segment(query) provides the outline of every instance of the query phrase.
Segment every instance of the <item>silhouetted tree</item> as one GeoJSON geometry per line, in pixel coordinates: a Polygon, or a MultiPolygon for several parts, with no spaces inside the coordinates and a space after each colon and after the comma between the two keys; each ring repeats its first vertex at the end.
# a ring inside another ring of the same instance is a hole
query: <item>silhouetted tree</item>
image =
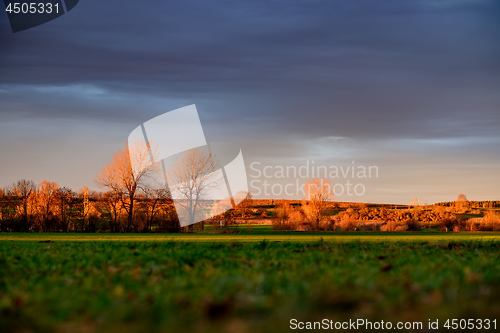
{"type": "Polygon", "coordinates": [[[69,188],[63,187],[58,189],[56,195],[58,203],[59,209],[59,214],[61,229],[64,233],[68,231],[69,222],[69,218],[67,212],[72,202],[72,200],[75,194],[69,188]]]}
{"type": "Polygon", "coordinates": [[[34,182],[30,180],[21,179],[12,185],[12,194],[20,199],[21,201],[17,208],[17,211],[21,218],[21,224],[18,231],[28,231],[29,227],[30,227],[33,209],[33,205],[34,193],[36,192],[37,188],[34,182]]]}
{"type": "Polygon", "coordinates": [[[143,188],[143,190],[145,201],[146,217],[145,215],[146,221],[146,230],[151,231],[152,229],[153,221],[160,211],[160,206],[159,208],[160,203],[170,198],[170,192],[168,187],[164,186],[159,188],[153,188],[147,187],[143,188]]]}

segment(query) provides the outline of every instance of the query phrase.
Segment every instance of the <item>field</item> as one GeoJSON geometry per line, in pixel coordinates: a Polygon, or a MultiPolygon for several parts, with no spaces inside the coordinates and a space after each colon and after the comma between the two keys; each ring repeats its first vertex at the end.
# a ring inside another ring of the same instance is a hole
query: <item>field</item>
{"type": "Polygon", "coordinates": [[[336,321],[362,318],[371,320],[423,322],[425,328],[429,320],[464,319],[500,319],[500,233],[341,234],[331,233],[275,233],[264,229],[246,233],[222,235],[218,234],[130,235],[110,234],[0,234],[0,332],[155,332],[253,332],[290,331],[290,319],[294,318],[300,321],[319,321],[326,318],[336,321]]]}

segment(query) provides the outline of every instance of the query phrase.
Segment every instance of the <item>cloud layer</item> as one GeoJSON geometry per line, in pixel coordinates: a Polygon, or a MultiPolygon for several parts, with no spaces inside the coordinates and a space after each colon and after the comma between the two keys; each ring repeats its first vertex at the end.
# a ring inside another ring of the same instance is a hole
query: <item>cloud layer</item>
{"type": "Polygon", "coordinates": [[[103,2],[89,0],[81,3],[67,15],[34,29],[12,35],[4,14],[0,26],[0,37],[3,46],[0,55],[0,152],[3,156],[0,186],[22,177],[39,180],[53,176],[55,180],[76,188],[91,183],[95,173],[125,141],[128,134],[137,124],[169,110],[196,103],[209,140],[240,143],[248,161],[298,163],[313,159],[329,164],[355,161],[380,165],[381,175],[361,201],[408,202],[417,194],[425,201],[452,200],[460,191],[476,199],[498,199],[500,157],[496,151],[500,140],[500,43],[500,4],[496,1],[306,1],[257,1],[103,2]],[[35,166],[25,161],[32,158],[40,162],[35,166]],[[438,182],[452,174],[448,184],[438,182]]]}

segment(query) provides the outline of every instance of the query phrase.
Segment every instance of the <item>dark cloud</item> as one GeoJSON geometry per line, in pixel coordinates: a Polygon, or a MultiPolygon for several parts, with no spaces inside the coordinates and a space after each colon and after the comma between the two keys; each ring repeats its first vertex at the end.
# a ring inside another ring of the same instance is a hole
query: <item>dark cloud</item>
{"type": "MultiPolygon", "coordinates": [[[[59,119],[109,124],[123,130],[123,139],[117,134],[111,140],[121,142],[138,123],[174,108],[196,103],[209,138],[241,142],[255,158],[305,156],[322,138],[341,137],[364,143],[361,150],[349,144],[359,158],[370,155],[378,142],[396,142],[408,140],[430,140],[437,151],[450,148],[439,139],[475,138],[477,145],[464,147],[462,153],[474,152],[478,161],[492,154],[490,145],[478,143],[490,138],[498,139],[500,123],[500,43],[500,3],[496,1],[396,1],[265,0],[248,2],[232,1],[177,1],[173,2],[137,1],[104,2],[86,0],[68,14],[42,26],[12,35],[4,15],[0,24],[0,120],[4,128],[19,122],[43,124],[59,119]]],[[[390,164],[393,157],[382,150],[377,153],[390,164]]],[[[419,151],[408,148],[411,154],[420,155],[419,151]]],[[[3,147],[5,153],[12,154],[11,148],[3,147]]]]}

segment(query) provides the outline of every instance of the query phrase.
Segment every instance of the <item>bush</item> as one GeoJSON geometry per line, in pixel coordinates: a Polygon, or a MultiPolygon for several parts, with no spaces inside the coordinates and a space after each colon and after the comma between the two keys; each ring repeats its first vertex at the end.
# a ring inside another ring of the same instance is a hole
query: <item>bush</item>
{"type": "Polygon", "coordinates": [[[346,214],[347,215],[343,215],[338,225],[342,231],[355,231],[357,226],[356,222],[355,222],[354,218],[353,218],[346,214]]]}
{"type": "Polygon", "coordinates": [[[421,223],[414,219],[409,219],[405,221],[405,225],[407,226],[407,230],[410,231],[420,231],[421,229],[421,223]]]}
{"type": "Polygon", "coordinates": [[[303,210],[296,210],[292,212],[291,212],[288,218],[287,223],[291,228],[291,230],[299,230],[301,225],[305,225],[305,217],[302,211],[303,210]]]}
{"type": "Polygon", "coordinates": [[[335,221],[332,219],[327,218],[323,218],[320,220],[319,227],[320,229],[326,231],[331,231],[335,230],[335,221]]]}
{"type": "Polygon", "coordinates": [[[380,230],[383,231],[394,232],[397,226],[397,223],[394,221],[388,221],[388,222],[380,227],[380,230]]]}
{"type": "Polygon", "coordinates": [[[273,230],[310,230],[310,227],[306,220],[305,216],[301,209],[296,210],[292,208],[289,205],[285,205],[278,208],[277,213],[277,217],[273,221],[273,230]]]}
{"type": "Polygon", "coordinates": [[[291,209],[289,205],[285,203],[286,204],[281,204],[276,210],[276,215],[275,219],[272,220],[274,230],[290,230],[288,225],[287,224],[287,223],[291,209]]]}
{"type": "Polygon", "coordinates": [[[478,228],[478,224],[475,218],[471,218],[466,221],[465,226],[466,230],[471,231],[476,231],[478,228]]]}
{"type": "Polygon", "coordinates": [[[407,231],[408,227],[407,225],[399,225],[393,230],[396,232],[402,232],[407,231]]]}
{"type": "Polygon", "coordinates": [[[447,218],[443,218],[438,221],[439,229],[441,231],[449,231],[453,230],[456,225],[459,225],[459,223],[457,219],[456,218],[448,217],[447,218]]]}
{"type": "Polygon", "coordinates": [[[368,232],[380,231],[380,223],[372,222],[373,223],[368,223],[364,224],[363,229],[363,231],[368,232]]]}
{"type": "Polygon", "coordinates": [[[500,231],[500,218],[496,215],[494,211],[489,211],[487,212],[486,212],[483,218],[483,220],[479,227],[479,230],[484,231],[500,231]]]}

